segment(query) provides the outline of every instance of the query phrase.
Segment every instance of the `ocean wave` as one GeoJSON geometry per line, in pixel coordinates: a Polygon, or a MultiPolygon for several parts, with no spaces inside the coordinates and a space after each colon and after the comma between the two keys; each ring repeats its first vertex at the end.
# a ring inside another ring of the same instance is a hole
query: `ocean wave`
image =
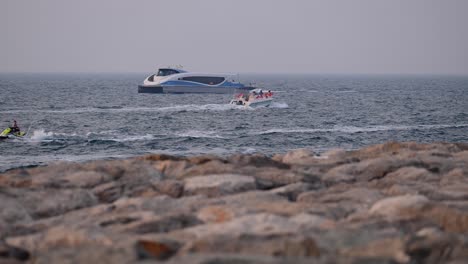
{"type": "MultiPolygon", "coordinates": [[[[95,107],[78,108],[66,109],[47,109],[29,110],[25,109],[11,110],[0,110],[0,113],[6,114],[21,113],[38,113],[61,114],[70,114],[93,113],[111,113],[134,112],[188,112],[211,111],[227,111],[236,109],[244,110],[249,108],[236,105],[229,104],[225,103],[226,104],[211,104],[197,105],[193,104],[181,105],[177,105],[161,107],[125,107],[113,106],[107,107],[103,106],[95,107]]],[[[289,108],[288,104],[284,102],[273,102],[273,104],[269,107],[274,108],[289,108]]]]}
{"type": "Polygon", "coordinates": [[[372,132],[387,131],[410,130],[427,130],[449,128],[455,128],[468,127],[468,124],[455,124],[451,125],[445,124],[437,124],[433,125],[416,125],[412,126],[392,125],[384,126],[386,125],[374,126],[363,127],[347,126],[336,126],[332,128],[319,128],[315,129],[311,128],[295,128],[297,129],[277,128],[271,129],[264,131],[260,131],[254,132],[251,134],[262,135],[280,133],[288,134],[289,133],[310,133],[333,132],[337,132],[353,134],[354,133],[372,132]]]}
{"type": "Polygon", "coordinates": [[[170,112],[189,111],[225,111],[235,109],[239,109],[239,107],[235,105],[227,104],[215,104],[195,105],[191,104],[189,105],[179,105],[167,107],[163,107],[159,109],[159,111],[164,112],[170,112]]]}
{"type": "Polygon", "coordinates": [[[182,137],[199,138],[215,138],[224,139],[225,137],[218,135],[216,131],[204,131],[190,130],[188,131],[174,134],[178,137],[182,137]]]}
{"type": "Polygon", "coordinates": [[[26,138],[29,142],[44,142],[56,140],[80,140],[78,139],[87,140],[93,140],[110,141],[121,142],[138,141],[151,140],[155,138],[153,134],[138,135],[118,134],[118,131],[112,130],[97,132],[89,132],[82,135],[78,135],[77,133],[57,133],[51,131],[47,132],[43,129],[34,130],[31,134],[31,136],[26,138]]]}
{"type": "Polygon", "coordinates": [[[191,112],[200,111],[225,111],[235,109],[239,109],[239,107],[234,105],[228,104],[209,104],[201,105],[189,104],[187,105],[177,105],[162,107],[126,107],[114,106],[106,107],[102,106],[96,107],[76,108],[68,109],[46,109],[30,110],[26,109],[8,110],[0,110],[0,113],[8,114],[17,113],[45,113],[68,114],[93,113],[109,113],[132,112],[183,112],[187,111],[191,112]]]}
{"type": "Polygon", "coordinates": [[[138,141],[142,141],[151,140],[155,138],[155,136],[150,134],[145,134],[147,135],[141,135],[127,136],[123,136],[115,138],[109,138],[106,140],[111,140],[119,142],[127,142],[138,141]]]}

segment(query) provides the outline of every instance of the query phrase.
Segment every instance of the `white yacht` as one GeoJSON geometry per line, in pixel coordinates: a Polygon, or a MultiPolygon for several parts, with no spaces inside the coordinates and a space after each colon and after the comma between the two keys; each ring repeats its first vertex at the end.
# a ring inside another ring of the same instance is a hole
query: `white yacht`
{"type": "Polygon", "coordinates": [[[237,93],[253,89],[255,87],[247,86],[235,80],[236,75],[224,74],[202,73],[192,73],[176,68],[160,68],[156,73],[147,77],[142,84],[138,86],[138,92],[141,93],[232,93],[237,93]]]}
{"type": "Polygon", "coordinates": [[[266,91],[258,88],[252,90],[247,94],[241,93],[235,96],[235,98],[230,101],[230,104],[236,105],[240,105],[242,106],[255,108],[258,107],[266,107],[270,106],[273,102],[273,94],[270,90],[266,91]]]}

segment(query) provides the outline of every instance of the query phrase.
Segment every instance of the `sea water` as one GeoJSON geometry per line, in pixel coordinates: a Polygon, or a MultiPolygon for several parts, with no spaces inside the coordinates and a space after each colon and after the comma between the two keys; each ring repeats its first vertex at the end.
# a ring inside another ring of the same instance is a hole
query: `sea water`
{"type": "Polygon", "coordinates": [[[241,82],[248,83],[255,82],[259,87],[272,90],[276,101],[271,107],[252,109],[228,104],[233,94],[137,94],[137,86],[148,74],[4,74],[0,75],[0,129],[8,127],[13,119],[17,120],[22,130],[28,132],[25,138],[0,141],[0,172],[13,168],[48,164],[58,161],[70,161],[81,162],[89,160],[123,158],[152,153],[165,153],[175,155],[212,154],[224,156],[236,153],[262,153],[268,155],[306,147],[319,154],[333,148],[355,149],[368,145],[392,141],[441,142],[468,142],[468,77],[428,76],[396,76],[280,75],[241,75],[241,82]]]}

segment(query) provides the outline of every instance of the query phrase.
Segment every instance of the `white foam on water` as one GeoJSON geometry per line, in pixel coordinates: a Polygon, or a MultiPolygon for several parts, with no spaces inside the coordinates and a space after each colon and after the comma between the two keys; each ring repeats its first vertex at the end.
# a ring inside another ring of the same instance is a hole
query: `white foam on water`
{"type": "Polygon", "coordinates": [[[70,134],[64,133],[60,133],[49,131],[51,132],[47,132],[43,129],[36,129],[38,130],[34,130],[31,134],[30,132],[28,137],[28,133],[24,138],[24,141],[32,143],[45,142],[51,142],[55,140],[62,140],[80,137],[75,133],[70,134]]]}
{"type": "Polygon", "coordinates": [[[289,108],[289,105],[287,103],[283,102],[274,102],[268,107],[271,108],[278,108],[280,109],[289,108]]]}
{"type": "Polygon", "coordinates": [[[31,141],[35,142],[39,141],[43,141],[47,139],[51,139],[55,134],[52,132],[45,132],[45,130],[43,129],[37,129],[39,130],[34,130],[31,135],[30,138],[31,141]]]}
{"type": "Polygon", "coordinates": [[[145,134],[147,135],[138,135],[126,136],[122,136],[114,138],[109,138],[104,140],[110,140],[118,142],[122,142],[141,141],[150,140],[154,139],[154,136],[150,134],[145,134]]]}
{"type": "Polygon", "coordinates": [[[283,134],[292,133],[308,133],[325,132],[330,130],[328,129],[306,129],[300,128],[296,129],[278,128],[273,128],[275,129],[271,129],[263,131],[252,132],[251,134],[257,135],[261,135],[277,133],[285,133],[283,134]]]}
{"type": "Polygon", "coordinates": [[[201,105],[190,104],[186,105],[177,105],[162,107],[124,107],[120,108],[114,107],[105,108],[99,107],[76,108],[72,109],[62,109],[58,110],[54,109],[24,110],[14,110],[0,111],[0,113],[47,113],[68,114],[91,113],[108,113],[131,112],[170,112],[193,111],[225,111],[238,108],[236,106],[228,104],[209,104],[201,105]]]}
{"type": "Polygon", "coordinates": [[[339,90],[335,92],[339,93],[353,93],[357,91],[354,90],[339,90]]]}
{"type": "Polygon", "coordinates": [[[218,135],[216,131],[203,131],[193,130],[189,130],[187,131],[174,134],[179,137],[183,137],[202,138],[218,138],[222,139],[225,138],[225,137],[218,135]]]}
{"type": "Polygon", "coordinates": [[[159,111],[164,112],[169,112],[188,111],[225,111],[234,109],[239,108],[234,105],[228,104],[215,104],[195,105],[191,104],[189,105],[180,105],[165,107],[159,108],[159,111]]]}
{"type": "Polygon", "coordinates": [[[355,133],[369,132],[388,131],[411,130],[428,130],[446,128],[453,128],[468,127],[468,124],[455,124],[451,125],[445,124],[437,124],[435,125],[421,125],[409,126],[391,125],[387,126],[383,125],[375,126],[362,127],[348,126],[336,126],[332,128],[326,129],[319,129],[299,128],[295,129],[281,128],[277,128],[271,129],[264,131],[260,131],[254,132],[251,134],[261,135],[277,133],[282,133],[286,134],[291,133],[308,133],[331,132],[339,132],[352,134],[355,133]]]}
{"type": "Polygon", "coordinates": [[[105,130],[107,131],[94,132],[90,132],[86,133],[86,138],[92,140],[102,140],[120,142],[139,141],[150,140],[154,139],[154,135],[150,134],[140,135],[131,135],[118,133],[120,132],[116,130],[105,130]]]}
{"type": "Polygon", "coordinates": [[[159,154],[161,153],[171,155],[180,155],[184,156],[189,155],[199,155],[204,154],[221,155],[225,154],[230,153],[230,150],[223,148],[218,148],[220,147],[216,148],[191,148],[187,150],[183,150],[163,149],[165,150],[155,149],[151,150],[149,153],[159,154]]]}
{"type": "MultiPolygon", "coordinates": [[[[50,109],[34,110],[18,110],[0,111],[0,113],[44,113],[67,114],[95,113],[111,113],[134,112],[164,112],[162,113],[171,112],[187,112],[210,111],[227,111],[235,109],[240,110],[249,110],[249,108],[241,106],[225,103],[223,104],[211,104],[197,105],[193,104],[181,105],[177,105],[161,107],[134,107],[112,108],[114,107],[106,108],[97,108],[93,107],[85,108],[63,109],[59,110],[50,109]]],[[[275,102],[269,107],[276,108],[287,108],[288,106],[286,103],[282,102],[277,103],[275,102]]]]}
{"type": "Polygon", "coordinates": [[[80,136],[75,133],[69,134],[65,133],[47,132],[43,129],[33,130],[30,137],[25,137],[25,140],[35,143],[36,142],[46,142],[58,139],[70,139],[99,140],[104,140],[120,142],[141,141],[147,140],[151,140],[155,138],[155,136],[151,134],[139,135],[132,135],[120,134],[115,130],[110,130],[98,132],[89,132],[84,134],[80,136]]]}
{"type": "Polygon", "coordinates": [[[241,153],[244,154],[252,154],[258,151],[254,148],[248,147],[246,148],[241,150],[241,153]]]}

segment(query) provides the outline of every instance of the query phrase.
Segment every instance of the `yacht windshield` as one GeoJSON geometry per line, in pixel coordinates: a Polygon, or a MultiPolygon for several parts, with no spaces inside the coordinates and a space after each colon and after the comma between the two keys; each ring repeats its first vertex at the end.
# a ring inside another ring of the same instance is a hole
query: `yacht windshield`
{"type": "Polygon", "coordinates": [[[168,76],[170,75],[179,73],[178,71],[171,69],[159,69],[159,72],[158,70],[157,76],[168,76]]]}

